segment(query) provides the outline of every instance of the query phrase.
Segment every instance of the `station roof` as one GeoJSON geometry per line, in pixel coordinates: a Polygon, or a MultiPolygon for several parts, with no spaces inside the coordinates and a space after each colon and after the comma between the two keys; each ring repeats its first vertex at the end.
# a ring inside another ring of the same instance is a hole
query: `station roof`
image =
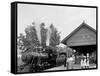
{"type": "Polygon", "coordinates": [[[93,42],[94,44],[96,43],[96,30],[84,22],[84,20],[82,24],[80,24],[80,26],[76,28],[74,31],[71,32],[69,35],[64,38],[63,40],[61,41],[61,43],[65,44],[65,45],[68,45],[68,46],[78,46],[78,45],[92,44],[92,43],[89,43],[89,42],[91,42],[90,40],[94,40],[94,42],[93,42]],[[85,37],[84,39],[82,38],[82,33],[85,36],[86,32],[88,34],[89,31],[89,35],[87,37],[89,37],[89,38],[86,39],[85,37]],[[94,35],[95,36],[94,39],[92,38],[92,35],[94,35]],[[91,33],[94,33],[92,35],[90,35],[91,33]],[[81,42],[82,40],[83,39],[84,43],[83,42],[81,42]],[[78,40],[79,37],[81,38],[78,40]],[[75,34],[77,37],[75,37],[75,34]],[[79,41],[80,41],[80,44],[79,41]],[[88,43],[85,43],[88,42],[88,43]],[[89,36],[90,35],[90,37],[89,36]],[[84,31],[85,31],[85,32],[84,31]],[[84,33],[83,32],[84,32],[84,33]],[[91,37],[91,38],[90,38],[91,37]],[[89,38],[90,38],[90,39],[89,38]],[[92,39],[91,38],[92,38],[92,39]],[[73,42],[73,43],[72,43],[73,42]]]}

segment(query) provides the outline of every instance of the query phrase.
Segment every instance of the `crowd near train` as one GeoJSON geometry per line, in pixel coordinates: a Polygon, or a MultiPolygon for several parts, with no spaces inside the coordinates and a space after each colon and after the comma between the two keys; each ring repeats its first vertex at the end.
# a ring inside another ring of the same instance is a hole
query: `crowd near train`
{"type": "Polygon", "coordinates": [[[65,48],[65,51],[63,51],[64,49],[64,47],[62,51],[61,48],[58,52],[58,47],[54,48],[49,46],[44,47],[46,48],[39,47],[35,48],[35,50],[26,49],[22,54],[21,59],[23,63],[23,65],[22,63],[19,67],[18,65],[18,71],[23,72],[40,72],[50,68],[56,67],[61,65],[65,65],[63,66],[67,68],[65,69],[76,69],[72,66],[75,64],[77,64],[81,66],[79,69],[84,69],[89,68],[90,64],[89,66],[89,63],[95,63],[94,59],[95,60],[94,58],[93,60],[94,56],[92,59],[92,55],[90,59],[89,53],[86,54],[86,55],[78,53],[81,55],[76,54],[79,52],[76,52],[71,49],[69,49],[69,50],[65,48]]]}

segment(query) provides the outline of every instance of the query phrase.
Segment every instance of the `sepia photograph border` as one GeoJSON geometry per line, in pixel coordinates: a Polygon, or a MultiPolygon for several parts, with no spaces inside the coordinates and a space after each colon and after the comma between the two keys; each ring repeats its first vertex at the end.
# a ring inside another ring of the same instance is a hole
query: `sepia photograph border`
{"type": "Polygon", "coordinates": [[[18,11],[17,13],[18,9],[18,4],[24,4],[39,5],[45,5],[52,6],[56,6],[60,7],[58,6],[63,7],[75,7],[90,8],[96,8],[96,40],[97,48],[96,57],[97,61],[96,68],[81,69],[77,69],[65,70],[59,70],[49,71],[35,72],[38,73],[44,73],[55,72],[70,71],[74,71],[89,70],[98,69],[98,7],[96,6],[92,6],[82,5],[78,5],[64,4],[49,3],[45,3],[31,2],[24,2],[14,1],[16,2],[12,2],[11,5],[11,73],[16,74],[23,74],[34,73],[32,72],[22,72],[24,73],[17,72],[17,32],[18,22],[17,24],[18,20],[17,21],[18,17],[18,11]]]}

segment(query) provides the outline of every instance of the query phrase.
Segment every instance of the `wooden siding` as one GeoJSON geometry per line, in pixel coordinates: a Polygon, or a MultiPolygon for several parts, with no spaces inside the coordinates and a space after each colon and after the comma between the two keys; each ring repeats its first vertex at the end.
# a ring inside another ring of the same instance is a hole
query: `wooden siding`
{"type": "Polygon", "coordinates": [[[96,43],[96,32],[95,32],[88,28],[84,26],[82,26],[79,30],[72,35],[66,42],[67,45],[70,46],[75,46],[88,45],[95,45],[96,43]]]}

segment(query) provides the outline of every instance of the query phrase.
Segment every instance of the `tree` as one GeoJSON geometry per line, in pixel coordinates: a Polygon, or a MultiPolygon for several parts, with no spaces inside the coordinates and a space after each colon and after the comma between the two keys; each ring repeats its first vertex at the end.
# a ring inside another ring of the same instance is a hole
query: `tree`
{"type": "Polygon", "coordinates": [[[53,24],[50,25],[51,31],[51,35],[50,42],[50,46],[55,47],[57,46],[55,45],[59,45],[60,41],[60,34],[57,30],[53,25],[53,24]]]}
{"type": "Polygon", "coordinates": [[[29,26],[25,29],[26,37],[26,42],[27,40],[30,44],[30,47],[34,48],[35,47],[40,45],[39,42],[36,31],[35,26],[29,26]]]}
{"type": "Polygon", "coordinates": [[[41,30],[41,45],[43,48],[46,47],[46,42],[47,34],[46,36],[47,30],[45,27],[45,24],[43,23],[40,24],[41,30]]]}
{"type": "MultiPolygon", "coordinates": [[[[45,47],[46,46],[47,34],[48,29],[45,28],[45,24],[43,22],[40,24],[41,34],[41,44],[40,44],[38,39],[37,34],[35,27],[36,26],[29,26],[26,28],[25,29],[25,35],[21,34],[20,35],[18,38],[19,40],[18,44],[25,47],[27,50],[27,48],[34,49],[36,47],[42,45],[40,46],[45,47]]],[[[56,47],[56,44],[57,46],[60,42],[60,34],[56,28],[55,28],[53,24],[51,24],[50,27],[51,31],[50,40],[50,46],[55,47],[56,47]]],[[[22,50],[22,49],[21,48],[21,50],[22,50]]]]}
{"type": "Polygon", "coordinates": [[[25,51],[25,45],[28,46],[25,44],[28,44],[28,41],[27,43],[25,37],[21,32],[19,36],[17,39],[17,44],[18,48],[17,46],[18,49],[23,51],[24,49],[25,51]]]}
{"type": "MultiPolygon", "coordinates": [[[[33,50],[34,48],[39,46],[46,47],[47,33],[48,29],[45,28],[45,24],[43,22],[40,24],[41,38],[41,44],[40,44],[37,36],[37,32],[35,26],[33,25],[34,26],[29,26],[26,28],[25,29],[25,35],[21,34],[19,34],[21,35],[17,38],[20,39],[18,43],[23,46],[27,49],[29,49],[33,50]],[[20,43],[21,42],[23,43],[20,43]]],[[[50,40],[50,46],[55,47],[56,47],[56,44],[57,46],[60,42],[60,34],[56,28],[55,28],[53,24],[51,24],[50,27],[51,31],[50,40]]]]}

